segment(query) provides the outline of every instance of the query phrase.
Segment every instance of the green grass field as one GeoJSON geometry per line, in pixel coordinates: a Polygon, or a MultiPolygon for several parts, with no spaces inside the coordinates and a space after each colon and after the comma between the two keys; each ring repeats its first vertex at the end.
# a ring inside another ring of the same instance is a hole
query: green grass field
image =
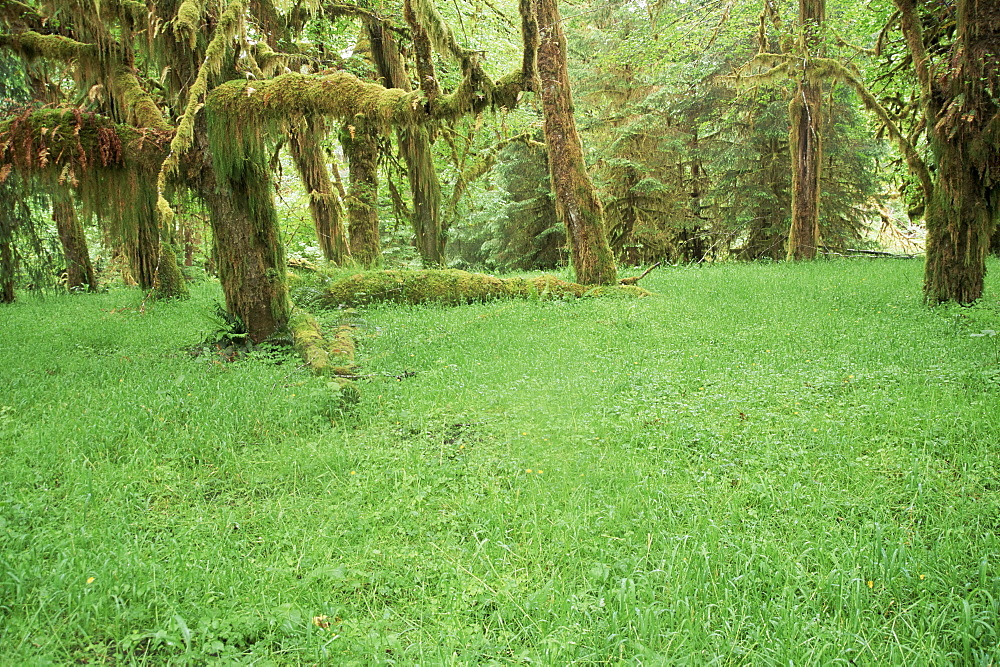
{"type": "Polygon", "coordinates": [[[653,299],[495,302],[454,308],[381,306],[357,312],[362,401],[345,411],[322,380],[311,378],[287,355],[271,351],[234,364],[186,352],[212,328],[205,318],[222,294],[214,284],[198,288],[190,301],[145,305],[136,291],[31,299],[0,310],[0,664],[483,664],[796,664],[996,664],[1000,659],[1000,337],[970,335],[1000,329],[1000,299],[990,280],[987,297],[976,308],[927,308],[920,302],[920,262],[859,260],[796,265],[727,265],[659,269],[643,282],[653,299]]]}

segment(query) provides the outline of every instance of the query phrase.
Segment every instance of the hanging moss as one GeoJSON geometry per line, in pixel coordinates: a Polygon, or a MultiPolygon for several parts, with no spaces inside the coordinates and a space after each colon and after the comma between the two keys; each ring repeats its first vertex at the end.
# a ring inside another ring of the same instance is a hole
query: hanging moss
{"type": "MultiPolygon", "coordinates": [[[[219,74],[225,57],[235,36],[240,32],[245,5],[241,0],[236,0],[230,4],[220,17],[211,41],[193,83],[187,93],[188,97],[184,111],[178,120],[176,131],[171,141],[169,154],[163,162],[156,179],[157,189],[157,208],[160,219],[164,226],[169,226],[173,217],[173,211],[164,194],[167,186],[167,179],[178,169],[180,158],[194,145],[195,127],[195,118],[202,105],[208,89],[209,79],[219,74]]],[[[185,0],[178,12],[178,19],[183,33],[187,24],[198,25],[203,8],[194,0],[185,0]]]]}
{"type": "Polygon", "coordinates": [[[202,17],[205,7],[204,0],[183,0],[178,7],[176,16],[171,25],[174,33],[180,41],[187,42],[190,48],[194,50],[199,35],[202,29],[202,17]]]}
{"type": "Polygon", "coordinates": [[[12,49],[28,61],[42,58],[76,64],[83,79],[90,79],[100,72],[109,72],[107,83],[128,124],[141,128],[149,128],[160,131],[167,131],[171,129],[164,119],[163,115],[156,102],[141,84],[132,67],[125,63],[105,62],[106,55],[97,44],[85,43],[59,35],[41,34],[31,30],[15,34],[0,35],[0,45],[12,49]]]}
{"type": "Polygon", "coordinates": [[[329,285],[315,301],[316,305],[326,308],[363,305],[376,302],[388,302],[405,304],[438,303],[453,305],[482,301],[517,298],[576,298],[588,296],[635,298],[651,295],[649,291],[636,286],[605,286],[594,289],[550,276],[541,276],[534,278],[500,278],[490,275],[473,273],[457,270],[430,270],[412,271],[388,270],[375,272],[359,273],[329,285]]]}
{"type": "Polygon", "coordinates": [[[315,120],[301,123],[290,129],[288,145],[298,172],[309,195],[309,205],[318,241],[326,259],[340,265],[350,255],[345,233],[340,199],[333,185],[321,143],[325,128],[321,121],[315,120]]]}

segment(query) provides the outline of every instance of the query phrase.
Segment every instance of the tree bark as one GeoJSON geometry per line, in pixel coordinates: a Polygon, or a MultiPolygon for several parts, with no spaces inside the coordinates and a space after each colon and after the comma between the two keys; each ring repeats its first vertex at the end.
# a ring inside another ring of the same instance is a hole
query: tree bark
{"type": "Polygon", "coordinates": [[[346,203],[351,256],[364,267],[371,267],[379,263],[381,256],[377,193],[378,187],[377,167],[379,152],[377,131],[359,116],[353,125],[346,125],[342,133],[341,140],[348,162],[350,178],[346,203]]]}
{"type": "Polygon", "coordinates": [[[134,237],[125,242],[125,250],[133,277],[141,289],[146,290],[155,288],[157,270],[160,259],[160,244],[158,218],[155,208],[154,201],[144,198],[135,205],[143,210],[137,217],[137,225],[134,237]]]}
{"type": "Polygon", "coordinates": [[[789,107],[790,126],[789,139],[792,167],[792,217],[788,241],[787,260],[810,260],[815,258],[819,244],[820,175],[822,159],[822,143],[820,134],[822,95],[822,83],[811,78],[808,60],[820,46],[819,32],[825,16],[825,0],[799,0],[799,27],[801,32],[804,63],[796,91],[789,107]]]}
{"type": "Polygon", "coordinates": [[[531,0],[539,29],[539,44],[537,54],[537,68],[541,81],[541,95],[546,143],[549,150],[549,167],[559,215],[564,220],[570,245],[572,262],[578,282],[584,284],[617,284],[617,270],[613,254],[610,249],[604,223],[604,213],[586,169],[581,143],[575,123],[566,59],[566,44],[556,0],[531,0]]]}
{"type": "Polygon", "coordinates": [[[83,227],[77,216],[73,202],[69,199],[54,199],[52,203],[52,218],[56,225],[66,263],[67,279],[67,289],[74,289],[86,288],[94,292],[97,288],[97,282],[90,258],[83,227]]]}
{"type": "MultiPolygon", "coordinates": [[[[406,165],[412,201],[411,222],[415,236],[417,250],[425,267],[445,265],[446,230],[442,227],[440,182],[433,159],[428,131],[420,125],[402,125],[397,128],[397,140],[406,165]]],[[[367,30],[376,67],[386,88],[395,88],[409,92],[412,87],[396,42],[380,23],[368,21],[367,30]]],[[[439,93],[430,63],[430,48],[426,35],[411,11],[407,12],[420,65],[423,90],[432,101],[439,93]]]]}
{"type": "Polygon", "coordinates": [[[261,342],[270,336],[287,328],[291,310],[286,281],[286,261],[273,200],[273,184],[267,165],[248,160],[240,171],[223,178],[216,172],[209,147],[204,115],[195,124],[194,147],[188,154],[188,183],[195,189],[208,208],[213,239],[212,258],[224,292],[227,312],[240,318],[253,342],[261,342]]]}
{"type": "MultiPolygon", "coordinates": [[[[929,304],[951,301],[968,305],[982,296],[986,267],[985,262],[1000,206],[1000,154],[996,126],[1000,119],[1000,108],[994,92],[1000,88],[1000,5],[982,0],[959,0],[955,5],[956,25],[954,39],[947,58],[935,63],[928,54],[922,22],[927,17],[919,12],[915,0],[894,0],[900,13],[900,22],[920,84],[931,152],[936,161],[933,185],[925,195],[927,201],[925,222],[927,227],[924,297],[929,304]]],[[[932,7],[927,14],[935,19],[932,7]]]]}
{"type": "MultiPolygon", "coordinates": [[[[17,267],[16,254],[14,244],[14,233],[16,226],[16,221],[10,210],[0,210],[0,303],[6,304],[15,302],[15,280],[17,267]]],[[[0,183],[0,194],[4,194],[2,190],[4,185],[0,183]]]]}
{"type": "Polygon", "coordinates": [[[271,197],[271,183],[269,178],[258,177],[231,181],[227,190],[202,192],[210,212],[218,274],[223,288],[228,312],[239,317],[253,342],[260,342],[287,326],[290,308],[285,281],[285,259],[275,218],[259,214],[249,202],[261,196],[253,190],[263,190],[266,197],[271,197]]]}
{"type": "Polygon", "coordinates": [[[344,229],[340,199],[334,189],[320,143],[321,132],[318,120],[310,119],[291,131],[289,145],[292,156],[309,197],[309,206],[320,247],[326,259],[338,265],[343,264],[350,254],[344,229]]]}

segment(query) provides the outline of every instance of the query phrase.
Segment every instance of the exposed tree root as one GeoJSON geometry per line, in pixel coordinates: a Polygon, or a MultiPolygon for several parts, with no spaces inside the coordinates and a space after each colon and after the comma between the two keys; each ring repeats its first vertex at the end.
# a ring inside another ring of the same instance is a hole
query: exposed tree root
{"type": "Polygon", "coordinates": [[[652,295],[648,290],[632,285],[617,285],[590,287],[565,281],[552,276],[545,275],[534,278],[498,278],[494,276],[455,270],[422,270],[416,271],[389,270],[358,273],[325,287],[313,303],[319,307],[334,308],[341,306],[356,306],[377,302],[388,302],[404,304],[418,304],[432,302],[453,305],[482,301],[517,298],[557,298],[593,296],[635,298],[652,295]]]}

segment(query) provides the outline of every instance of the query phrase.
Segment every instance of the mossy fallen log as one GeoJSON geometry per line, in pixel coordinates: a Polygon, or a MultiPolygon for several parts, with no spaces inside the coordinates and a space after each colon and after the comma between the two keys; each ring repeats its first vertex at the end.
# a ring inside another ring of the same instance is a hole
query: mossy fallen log
{"type": "Polygon", "coordinates": [[[341,306],[356,306],[379,302],[406,304],[439,303],[453,305],[502,299],[523,298],[578,298],[588,296],[635,298],[651,295],[650,291],[634,286],[612,286],[590,287],[570,282],[548,275],[531,278],[499,278],[491,275],[444,269],[411,271],[391,270],[358,273],[326,286],[313,302],[317,307],[334,308],[341,306]]]}
{"type": "Polygon", "coordinates": [[[331,340],[325,337],[319,324],[313,316],[306,312],[296,308],[290,317],[289,328],[292,334],[294,349],[298,352],[307,368],[315,375],[328,378],[328,387],[337,394],[336,403],[338,409],[350,404],[356,404],[360,399],[361,393],[355,382],[345,376],[354,376],[356,368],[354,364],[355,346],[352,333],[353,327],[340,325],[331,340]]]}
{"type": "Polygon", "coordinates": [[[355,346],[352,334],[353,327],[341,325],[331,339],[325,337],[317,320],[306,311],[295,309],[289,321],[289,328],[292,334],[293,346],[313,374],[334,377],[353,375],[354,367],[355,346]]]}

